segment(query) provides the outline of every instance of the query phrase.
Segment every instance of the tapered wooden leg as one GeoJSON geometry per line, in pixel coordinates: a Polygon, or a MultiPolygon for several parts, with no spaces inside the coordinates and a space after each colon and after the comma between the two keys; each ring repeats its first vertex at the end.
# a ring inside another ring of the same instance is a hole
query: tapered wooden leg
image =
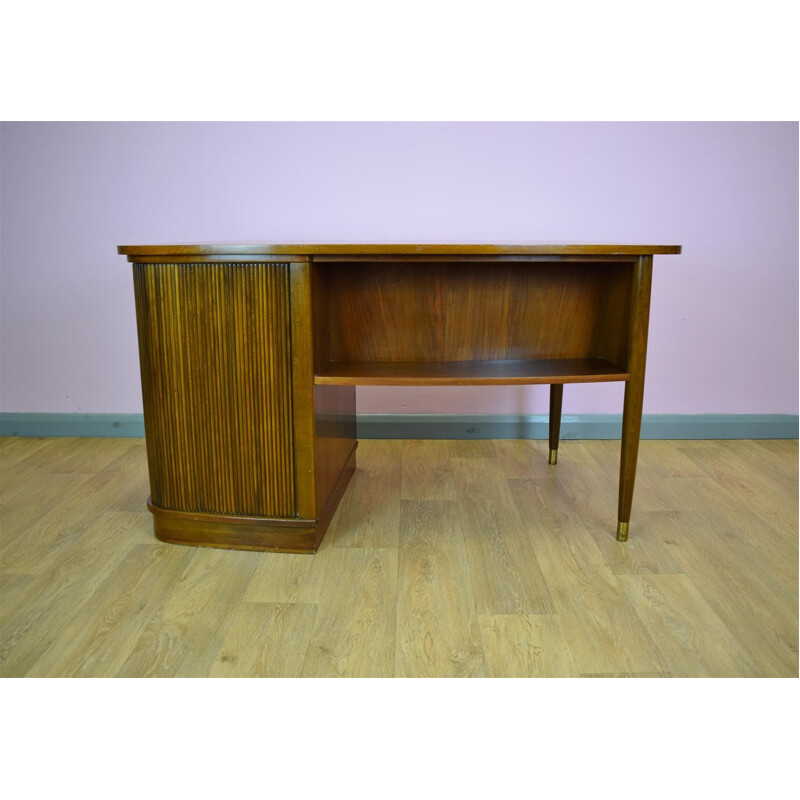
{"type": "Polygon", "coordinates": [[[642,414],[643,380],[640,386],[634,385],[630,381],[626,383],[623,416],[621,451],[617,540],[627,542],[638,455],[642,414]]]}
{"type": "Polygon", "coordinates": [[[549,464],[554,466],[557,462],[558,448],[560,431],[561,415],[563,392],[563,384],[550,384],[549,432],[549,464]]]}
{"type": "Polygon", "coordinates": [[[628,370],[631,376],[625,387],[622,431],[617,540],[627,542],[637,463],[642,415],[647,339],[652,271],[652,256],[641,256],[632,271],[631,300],[629,324],[628,370]]]}

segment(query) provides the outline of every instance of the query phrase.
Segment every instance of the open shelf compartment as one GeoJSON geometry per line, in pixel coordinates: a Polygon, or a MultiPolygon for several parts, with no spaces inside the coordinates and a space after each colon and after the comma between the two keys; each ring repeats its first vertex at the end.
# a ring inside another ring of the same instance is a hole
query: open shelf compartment
{"type": "Polygon", "coordinates": [[[384,386],[550,384],[630,380],[627,370],[631,263],[459,263],[373,262],[314,263],[312,267],[314,347],[314,380],[316,385],[380,385],[384,386]]]}

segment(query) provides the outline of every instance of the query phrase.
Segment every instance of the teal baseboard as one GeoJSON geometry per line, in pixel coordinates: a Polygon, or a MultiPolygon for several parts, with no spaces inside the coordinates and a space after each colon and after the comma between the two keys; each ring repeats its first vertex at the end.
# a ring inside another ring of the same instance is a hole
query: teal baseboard
{"type": "MultiPolygon", "coordinates": [[[[357,438],[482,439],[549,439],[548,417],[544,415],[398,415],[364,414],[357,417],[357,438]]],[[[643,416],[641,439],[798,439],[798,415],[652,414],[643,416]]],[[[621,435],[622,414],[562,415],[560,435],[561,440],[580,439],[619,439],[621,435]]]]}
{"type": "MultiPolygon", "coordinates": [[[[399,438],[434,439],[548,439],[548,420],[546,415],[474,415],[362,414],[357,416],[357,434],[360,439],[399,438]]],[[[798,415],[742,414],[652,414],[643,416],[641,435],[642,439],[798,439],[798,415]]],[[[144,437],[143,416],[138,414],[47,414],[0,413],[0,436],[56,437],[144,437]]],[[[585,414],[562,416],[561,439],[619,439],[621,432],[621,415],[600,415],[585,414]]]]}
{"type": "Polygon", "coordinates": [[[0,436],[50,437],[107,437],[140,438],[144,436],[143,414],[100,414],[56,413],[0,413],[0,436]]]}

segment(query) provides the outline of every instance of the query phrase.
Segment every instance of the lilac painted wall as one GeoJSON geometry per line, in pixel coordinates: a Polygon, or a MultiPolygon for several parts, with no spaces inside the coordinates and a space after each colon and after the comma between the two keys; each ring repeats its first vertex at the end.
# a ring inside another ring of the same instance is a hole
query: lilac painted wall
{"type": "MultiPolygon", "coordinates": [[[[2,196],[2,361],[0,409],[7,412],[139,412],[141,408],[130,266],[114,250],[121,243],[221,241],[618,242],[683,244],[684,255],[656,257],[645,413],[797,413],[798,405],[798,128],[796,123],[416,123],[412,124],[156,123],[4,123],[0,137],[2,196]]],[[[547,387],[417,389],[373,388],[358,390],[360,412],[545,413],[547,387]]],[[[567,386],[564,413],[619,413],[622,386],[567,386]]]]}

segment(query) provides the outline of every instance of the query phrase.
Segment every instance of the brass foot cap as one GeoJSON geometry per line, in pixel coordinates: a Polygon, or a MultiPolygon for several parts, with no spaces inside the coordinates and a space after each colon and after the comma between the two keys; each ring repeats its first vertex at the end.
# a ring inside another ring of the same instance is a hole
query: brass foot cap
{"type": "Polygon", "coordinates": [[[553,465],[557,464],[558,450],[551,449],[549,453],[549,465],[553,465]]]}
{"type": "Polygon", "coordinates": [[[616,537],[618,541],[623,542],[628,541],[629,522],[623,522],[619,521],[618,524],[617,533],[616,537]]]}

